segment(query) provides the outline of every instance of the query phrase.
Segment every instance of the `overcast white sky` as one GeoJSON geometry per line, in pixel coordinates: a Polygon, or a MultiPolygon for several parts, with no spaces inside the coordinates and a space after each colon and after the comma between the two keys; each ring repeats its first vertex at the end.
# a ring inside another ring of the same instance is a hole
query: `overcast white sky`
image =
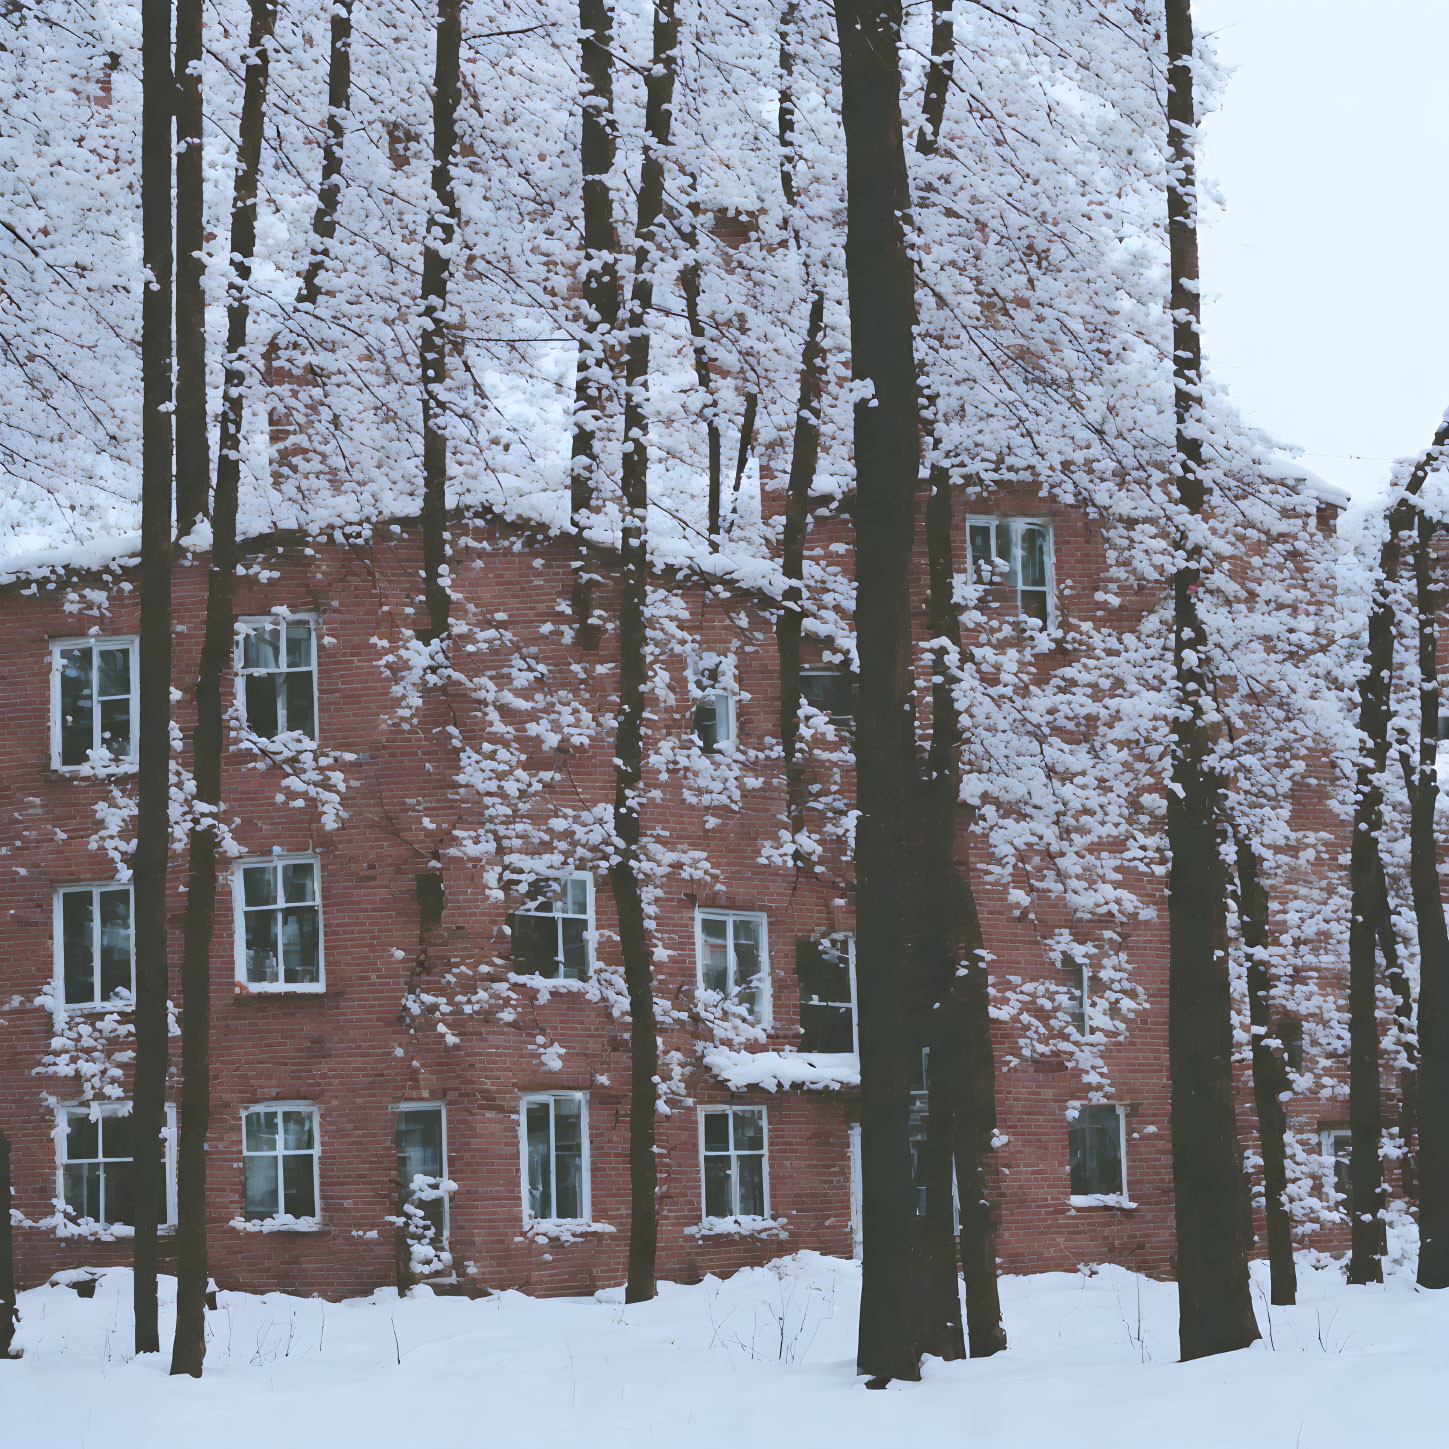
{"type": "Polygon", "coordinates": [[[1235,68],[1220,110],[1205,123],[1203,169],[1224,192],[1227,211],[1214,216],[1202,237],[1206,344],[1211,367],[1250,418],[1284,442],[1302,446],[1307,466],[1359,495],[1382,485],[1390,459],[1425,448],[1449,400],[1449,7],[1444,0],[1195,0],[1196,28],[1214,34],[1222,61],[1235,68]]]}

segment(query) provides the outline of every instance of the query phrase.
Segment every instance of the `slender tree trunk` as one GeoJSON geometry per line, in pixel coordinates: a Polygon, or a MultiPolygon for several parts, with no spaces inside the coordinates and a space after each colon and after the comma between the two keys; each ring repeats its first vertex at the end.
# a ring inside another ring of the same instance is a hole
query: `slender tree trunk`
{"type": "Polygon", "coordinates": [[[593,617],[593,573],[583,535],[594,505],[597,468],[596,439],[611,378],[612,341],[617,330],[620,301],[617,239],[609,180],[616,157],[616,132],[613,114],[612,19],[608,0],[579,0],[582,87],[580,152],[582,176],[583,236],[582,292],[584,325],[576,368],[571,466],[571,520],[577,543],[573,604],[580,645],[591,650],[599,644],[599,623],[593,617]]]}
{"type": "Polygon", "coordinates": [[[337,215],[340,206],[346,125],[350,110],[352,13],[354,0],[331,0],[328,84],[328,116],[318,197],[312,225],[313,243],[308,265],[297,299],[298,307],[314,307],[321,294],[322,275],[336,231],[337,215]]]}
{"type": "Polygon", "coordinates": [[[696,382],[704,396],[704,412],[707,434],[708,474],[707,530],[711,549],[717,548],[720,532],[722,489],[722,441],[710,364],[708,342],[699,309],[701,265],[699,255],[698,222],[695,204],[691,196],[691,207],[682,225],[682,238],[690,257],[681,274],[681,289],[686,305],[686,316],[691,336],[696,382]]]}
{"type": "Polygon", "coordinates": [[[663,210],[665,154],[669,145],[679,31],[673,0],[655,0],[652,64],[647,80],[644,149],[638,196],[635,268],[628,309],[626,346],[620,620],[620,692],[616,747],[616,786],[614,819],[618,850],[609,872],[617,913],[631,1015],[631,1103],[630,1126],[631,1218],[626,1302],[638,1302],[655,1297],[657,1245],[656,1083],[658,1056],[650,952],[638,871],[643,764],[644,693],[647,681],[647,629],[645,617],[647,571],[649,328],[658,259],[658,229],[663,210]]]}
{"type": "Polygon", "coordinates": [[[1245,950],[1252,1047],[1252,1074],[1263,1170],[1271,1304],[1291,1307],[1296,1301],[1296,1273],[1288,1207],[1285,1138],[1287,1128],[1285,1098],[1290,1088],[1282,1044],[1271,1041],[1270,983],[1267,958],[1269,902],[1256,855],[1249,841],[1240,837],[1236,851],[1240,923],[1245,950]]]}
{"type": "Polygon", "coordinates": [[[233,197],[230,242],[232,273],[228,289],[228,329],[215,496],[212,511],[213,541],[202,652],[196,692],[197,719],[192,746],[197,805],[209,818],[190,833],[182,961],[182,1085],[178,1159],[178,1298],[171,1373],[201,1376],[205,1353],[204,1309],[208,1282],[207,1251],[206,1144],[210,1113],[210,968],[217,886],[217,841],[224,734],[223,682],[233,643],[237,507],[244,414],[245,360],[249,322],[248,287],[255,248],[258,180],[269,69],[269,49],[276,17],[275,0],[251,0],[250,30],[233,197]]]}
{"type": "Polygon", "coordinates": [[[1189,519],[1176,543],[1181,561],[1174,574],[1174,668],[1178,700],[1172,735],[1172,785],[1167,804],[1169,949],[1169,1054],[1181,1357],[1186,1360],[1245,1347],[1259,1336],[1251,1301],[1245,1231],[1245,1183],[1236,1126],[1226,928],[1226,873],[1220,851],[1221,788],[1210,764],[1204,665],[1207,642],[1197,605],[1202,553],[1199,535],[1205,498],[1201,443],[1202,378],[1195,168],[1196,121],[1192,77],[1193,30],[1189,0],[1167,0],[1169,177],[1168,196],[1178,495],[1189,519]]]}
{"type": "MultiPolygon", "coordinates": [[[[1404,1154],[1401,1160],[1401,1183],[1404,1197],[1411,1202],[1417,1201],[1416,1141],[1418,1065],[1412,989],[1399,955],[1386,876],[1381,860],[1377,937],[1384,967],[1384,979],[1394,997],[1397,1032],[1407,1061],[1400,1067],[1398,1126],[1404,1154]]],[[[1409,786],[1412,793],[1414,766],[1409,766],[1409,786]]]]}
{"type": "Polygon", "coordinates": [[[206,379],[204,171],[202,82],[203,0],[177,0],[176,15],[176,274],[175,287],[176,377],[175,444],[177,537],[186,538],[207,508],[210,479],[206,379]]]}
{"type": "Polygon", "coordinates": [[[11,1221],[11,1171],[10,1144],[4,1132],[0,1128],[0,1359],[14,1356],[13,1339],[19,1324],[19,1319],[13,1251],[13,1231],[11,1221]]]}
{"type": "Polygon", "coordinates": [[[902,13],[898,0],[836,0],[847,171],[847,264],[854,378],[874,395],[857,402],[854,413],[856,620],[861,685],[857,724],[856,918],[861,1070],[861,1146],[863,1189],[863,1271],[857,1365],[876,1384],[919,1377],[919,1357],[908,1319],[908,1246],[912,1226],[903,986],[897,966],[908,938],[906,845],[914,774],[909,586],[920,448],[913,333],[916,317],[913,268],[902,225],[910,200],[902,129],[898,51],[902,13]]]}
{"type": "Polygon", "coordinates": [[[143,264],[146,274],[142,305],[142,538],[141,542],[138,755],[138,838],[133,862],[136,1056],[133,1093],[135,1231],[133,1240],[135,1352],[159,1352],[157,1288],[157,1229],[164,1207],[164,1124],[168,1050],[166,905],[170,744],[172,502],[173,475],[172,386],[172,189],[174,82],[171,65],[171,6],[168,0],[145,0],[142,23],[143,64],[141,170],[143,264]]]}
{"type": "Polygon", "coordinates": [[[1433,522],[1421,511],[1417,521],[1417,545],[1414,558],[1421,698],[1418,772],[1411,793],[1411,877],[1420,955],[1420,989],[1418,1023],[1419,1083],[1415,1095],[1418,1108],[1419,1143],[1416,1164],[1418,1173],[1420,1248],[1417,1282],[1425,1288],[1449,1288],[1449,942],[1439,877],[1434,817],[1440,791],[1436,765],[1440,695],[1437,660],[1438,603],[1433,586],[1433,522]]]}
{"type": "Polygon", "coordinates": [[[445,532],[447,459],[445,379],[447,338],[446,320],[448,277],[459,220],[452,170],[456,142],[456,115],[460,100],[461,0],[438,0],[433,91],[433,160],[431,180],[433,199],[425,242],[422,276],[422,334],[420,344],[423,438],[423,498],[422,515],[425,599],[429,641],[442,637],[449,628],[450,600],[445,532]]]}

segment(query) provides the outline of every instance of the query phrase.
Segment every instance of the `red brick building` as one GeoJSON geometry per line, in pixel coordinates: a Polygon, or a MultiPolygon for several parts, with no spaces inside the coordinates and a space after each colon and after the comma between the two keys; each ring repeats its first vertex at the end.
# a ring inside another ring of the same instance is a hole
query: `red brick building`
{"type": "MultiPolygon", "coordinates": [[[[587,864],[588,813],[613,799],[607,727],[616,637],[589,653],[571,642],[571,547],[521,529],[483,528],[454,544],[455,616],[471,631],[454,686],[409,694],[398,644],[419,594],[420,542],[410,527],[380,526],[369,541],[254,540],[239,584],[238,710],[263,744],[234,745],[225,762],[224,809],[238,849],[224,877],[213,957],[213,1111],[209,1175],[212,1272],[222,1286],[354,1294],[394,1281],[399,1184],[418,1174],[454,1185],[418,1206],[443,1236],[463,1286],[585,1292],[622,1280],[628,1228],[629,1023],[622,1012],[612,903],[603,869],[587,864]],[[523,822],[554,891],[512,887],[500,865],[523,822]],[[289,729],[315,738],[315,749],[268,742],[289,729]]],[[[761,850],[782,828],[778,668],[768,611],[745,590],[678,577],[664,579],[679,646],[656,673],[648,831],[669,845],[655,892],[656,992],[673,1016],[660,1022],[667,1115],[660,1118],[660,1276],[688,1280],[803,1248],[848,1255],[853,1245],[850,881],[838,859],[799,875],[761,850]]],[[[138,597],[121,569],[87,575],[53,573],[8,585],[0,602],[0,900],[8,943],[0,986],[0,1119],[12,1141],[18,1273],[26,1284],[78,1263],[124,1262],[126,1193],[128,1053],[129,891],[117,878],[133,785],[84,765],[94,748],[131,751],[138,597]]],[[[1104,1259],[1165,1273],[1172,1255],[1166,1030],[1166,918],[1162,910],[1122,941],[1149,1008],[1107,1048],[1112,1100],[1070,1119],[1089,1091],[1061,1059],[1028,1060],[999,1073],[999,1252],[1006,1271],[1061,1269],[1104,1259]]],[[[1090,609],[1104,557],[1093,524],[1031,495],[1008,520],[1022,564],[1001,594],[1007,611],[1090,609]]],[[[1027,980],[1061,978],[1043,943],[1053,924],[1021,911],[1001,885],[978,885],[994,969],[1027,980]]],[[[176,681],[194,679],[206,570],[188,558],[175,569],[176,681]]],[[[822,640],[807,646],[808,694],[847,727],[848,687],[822,640]]],[[[832,765],[827,739],[811,767],[823,800],[854,796],[847,762],[832,765]]],[[[179,955],[184,857],[172,856],[173,972],[179,955]]],[[[1012,1026],[1000,1024],[997,1063],[1014,1054],[1012,1026]]],[[[827,524],[811,536],[815,551],[846,535],[827,524]]],[[[1133,886],[1160,900],[1161,884],[1145,876],[1133,886]]],[[[189,698],[176,711],[189,738],[189,698]]]]}

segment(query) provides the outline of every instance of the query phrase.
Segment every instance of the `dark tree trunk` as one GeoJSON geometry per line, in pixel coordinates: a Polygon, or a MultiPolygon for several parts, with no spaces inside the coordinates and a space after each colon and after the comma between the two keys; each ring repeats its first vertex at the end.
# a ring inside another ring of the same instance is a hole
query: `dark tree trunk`
{"type": "Polygon", "coordinates": [[[664,159],[669,143],[679,31],[673,0],[655,0],[652,64],[647,80],[644,147],[637,206],[635,272],[629,301],[625,363],[625,450],[621,472],[624,512],[621,540],[620,671],[614,821],[618,852],[609,872],[617,913],[631,1015],[631,1102],[630,1125],[631,1220],[626,1302],[638,1302],[655,1297],[657,1245],[656,1085],[658,1053],[649,944],[638,872],[643,762],[644,693],[647,680],[647,636],[645,614],[647,575],[649,317],[653,304],[659,221],[663,211],[664,159]]]}
{"type": "MultiPolygon", "coordinates": [[[[1400,1162],[1401,1183],[1404,1197],[1411,1202],[1416,1201],[1418,1192],[1416,1142],[1418,1066],[1412,989],[1399,955],[1385,871],[1380,861],[1380,888],[1377,937],[1383,960],[1384,979],[1394,997],[1396,1024],[1406,1060],[1400,1069],[1398,1125],[1404,1154],[1400,1162]]],[[[1409,789],[1413,789],[1412,773],[1418,767],[1410,766],[1409,789]]]]}
{"type": "Polygon", "coordinates": [[[11,1221],[11,1172],[10,1145],[4,1131],[0,1128],[0,1359],[13,1356],[13,1338],[19,1323],[19,1319],[13,1251],[13,1231],[11,1221]]]}
{"type": "Polygon", "coordinates": [[[1271,1039],[1270,983],[1267,958],[1269,901],[1255,852],[1247,840],[1239,838],[1236,851],[1240,925],[1245,948],[1252,1049],[1252,1077],[1263,1167],[1266,1224],[1270,1270],[1270,1298],[1274,1306],[1292,1306],[1296,1301],[1296,1277],[1290,1219],[1286,1198],[1287,1180],[1285,1144],[1286,1122],[1285,1096],[1290,1087],[1282,1043],[1271,1039]]]}
{"type": "Polygon", "coordinates": [[[157,1291],[157,1229],[164,1206],[164,1118],[168,1058],[166,900],[169,818],[173,441],[172,120],[175,90],[171,64],[171,6],[168,0],[148,0],[143,9],[143,58],[141,176],[143,263],[147,273],[142,302],[142,528],[140,578],[137,843],[133,861],[136,1055],[133,1095],[135,1229],[133,1238],[135,1341],[136,1353],[160,1352],[157,1291]]]}
{"type": "Polygon", "coordinates": [[[919,1355],[907,1318],[909,1247],[912,1225],[906,1062],[900,961],[908,935],[906,845],[915,771],[911,679],[910,574],[920,449],[913,334],[916,319],[913,266],[902,227],[910,199],[902,129],[898,51],[902,11],[897,0],[836,0],[847,170],[847,267],[854,378],[872,388],[873,398],[857,402],[854,413],[856,622],[860,677],[857,741],[856,914],[861,1073],[861,1150],[863,1189],[863,1270],[857,1365],[876,1384],[919,1377],[919,1355]]]}
{"type": "Polygon", "coordinates": [[[1419,1145],[1415,1164],[1418,1172],[1420,1249],[1417,1282],[1425,1288],[1449,1288],[1449,942],[1439,878],[1434,816],[1439,794],[1436,759],[1440,697],[1437,662],[1437,599],[1433,586],[1432,553],[1435,528],[1422,511],[1417,519],[1417,542],[1414,561],[1421,699],[1420,732],[1417,775],[1411,793],[1411,879],[1420,957],[1420,990],[1418,1027],[1419,1081],[1415,1096],[1418,1108],[1419,1145]]]}
{"type": "Polygon", "coordinates": [[[617,151],[613,112],[612,19],[607,0],[580,0],[581,70],[584,84],[581,100],[581,154],[584,262],[581,283],[585,325],[576,367],[571,466],[571,519],[578,547],[572,600],[580,644],[587,649],[597,648],[600,628],[593,616],[593,578],[589,554],[582,537],[594,504],[597,467],[596,440],[610,379],[613,338],[618,326],[620,295],[617,255],[618,247],[609,182],[617,151]]]}
{"type": "Polygon", "coordinates": [[[709,357],[708,342],[699,310],[701,264],[699,256],[698,220],[692,198],[691,207],[682,224],[682,238],[690,257],[681,274],[681,289],[686,305],[686,316],[691,336],[696,381],[704,396],[704,412],[707,434],[708,469],[707,530],[711,549],[717,548],[720,532],[722,497],[722,441],[709,357]]]}
{"type": "Polygon", "coordinates": [[[210,1113],[210,968],[217,886],[217,838],[214,823],[219,816],[224,729],[223,683],[233,644],[237,509],[244,413],[245,359],[249,322],[248,287],[255,248],[258,180],[269,69],[269,49],[276,17],[275,0],[251,0],[250,26],[230,231],[231,278],[228,287],[228,330],[218,448],[217,484],[212,510],[213,541],[202,652],[196,691],[197,719],[191,746],[197,805],[207,809],[210,821],[190,833],[182,960],[182,1080],[178,1156],[178,1297],[171,1373],[201,1376],[205,1353],[204,1311],[208,1282],[207,1253],[206,1142],[210,1113]]]}
{"type": "Polygon", "coordinates": [[[1242,1348],[1259,1337],[1251,1301],[1245,1228],[1245,1180],[1236,1127],[1226,926],[1226,873],[1220,851],[1221,788],[1209,762],[1210,738],[1205,716],[1207,685],[1203,663],[1207,646],[1196,597],[1201,577],[1201,547],[1193,533],[1203,515],[1201,326],[1194,154],[1196,127],[1192,74],[1193,30],[1189,0],[1167,0],[1169,177],[1168,191],[1177,483],[1180,502],[1193,519],[1176,542],[1182,561],[1173,576],[1174,655],[1177,707],[1172,733],[1172,789],[1168,792],[1169,1056],[1181,1357],[1186,1360],[1242,1348]]]}
{"type": "Polygon", "coordinates": [[[176,269],[175,290],[176,376],[175,444],[177,536],[184,539],[207,509],[210,480],[206,380],[204,165],[202,138],[203,114],[202,94],[203,0],[177,0],[175,50],[176,84],[176,269]]]}
{"type": "Polygon", "coordinates": [[[433,160],[431,178],[433,200],[424,247],[422,278],[422,332],[420,347],[423,441],[423,496],[422,515],[425,605],[428,617],[427,640],[439,639],[448,631],[451,599],[447,580],[446,513],[447,450],[445,385],[447,336],[446,319],[448,277],[459,220],[452,170],[456,141],[456,116],[460,100],[461,0],[438,0],[433,89],[433,160]]]}
{"type": "Polygon", "coordinates": [[[350,104],[352,13],[354,0],[332,0],[329,49],[327,134],[324,146],[317,205],[312,224],[313,244],[307,270],[297,297],[297,306],[313,308],[320,297],[322,275],[336,231],[337,213],[340,206],[346,125],[350,104]]]}

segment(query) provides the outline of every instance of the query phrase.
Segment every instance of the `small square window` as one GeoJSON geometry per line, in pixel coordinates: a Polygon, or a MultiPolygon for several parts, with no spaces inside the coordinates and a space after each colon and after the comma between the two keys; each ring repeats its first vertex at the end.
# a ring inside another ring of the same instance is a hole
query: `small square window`
{"type": "Polygon", "coordinates": [[[1052,622],[1053,602],[1053,548],[1051,524],[1034,520],[973,518],[968,521],[968,534],[973,581],[1011,588],[1016,592],[1019,613],[1046,626],[1052,622]]]}
{"type": "Polygon", "coordinates": [[[1113,1104],[1084,1104],[1071,1109],[1068,1115],[1068,1139],[1071,1194],[1073,1198],[1125,1197],[1124,1150],[1125,1124],[1120,1106],[1113,1104]]]}
{"type": "Polygon", "coordinates": [[[57,968],[62,1000],[68,1008],[107,1005],[129,1006],[134,998],[134,952],[132,936],[132,888],[129,882],[61,888],[56,897],[56,926],[57,968]]]}
{"type": "Polygon", "coordinates": [[[415,1103],[398,1108],[395,1124],[399,1215],[408,1218],[410,1209],[418,1214],[431,1234],[429,1241],[433,1247],[441,1247],[447,1243],[449,1202],[443,1106],[435,1103],[415,1103]]]}
{"type": "Polygon", "coordinates": [[[590,1221],[588,1166],[587,1098],[582,1092],[527,1095],[521,1099],[520,1125],[523,1163],[524,1221],[539,1220],[590,1221]]]}
{"type": "Polygon", "coordinates": [[[316,665],[314,641],[315,626],[311,619],[272,618],[239,621],[236,662],[243,707],[248,728],[259,738],[271,739],[296,732],[310,739],[316,739],[316,665]]]}
{"type": "Polygon", "coordinates": [[[800,693],[802,702],[828,716],[835,722],[853,726],[859,695],[859,680],[856,674],[845,669],[803,669],[800,676],[800,693]]]}
{"type": "Polygon", "coordinates": [[[1331,1189],[1340,1205],[1351,1201],[1351,1161],[1352,1135],[1350,1129],[1336,1128],[1327,1128],[1320,1131],[1320,1154],[1332,1163],[1331,1189]]]}
{"type": "Polygon", "coordinates": [[[703,1200],[704,1219],[769,1216],[766,1125],[766,1114],[763,1108],[701,1109],[701,1137],[703,1200]]]}
{"type": "Polygon", "coordinates": [[[1090,993],[1090,968],[1087,962],[1065,955],[1060,961],[1069,996],[1068,1013],[1072,1027],[1077,1036],[1084,1038],[1088,1032],[1088,1025],[1090,993]]]}
{"type": "Polygon", "coordinates": [[[518,974],[542,976],[547,979],[587,979],[592,963],[591,944],[593,929],[593,885],[591,876],[581,874],[547,884],[547,889],[533,903],[509,916],[514,964],[518,974]]]}
{"type": "Polygon", "coordinates": [[[841,933],[818,941],[796,940],[795,947],[800,998],[801,1052],[820,1054],[856,1054],[854,941],[852,936],[841,933]]]}
{"type": "MultiPolygon", "coordinates": [[[[62,1198],[69,1213],[76,1219],[108,1227],[135,1227],[134,1133],[130,1103],[108,1103],[102,1106],[62,1108],[59,1152],[62,1198]]],[[[160,1200],[165,1225],[174,1224],[174,1118],[169,1105],[166,1114],[162,1186],[160,1200]]]]}
{"type": "Polygon", "coordinates": [[[700,986],[744,1010],[752,1021],[765,1025],[769,1015],[769,983],[766,918],[762,914],[700,910],[697,919],[697,950],[700,986]]]}
{"type": "Polygon", "coordinates": [[[60,770],[85,766],[94,758],[107,763],[136,760],[135,724],[138,711],[138,676],[135,639],[94,639],[60,641],[52,643],[52,765],[60,770]]]}
{"type": "Polygon", "coordinates": [[[285,1216],[305,1222],[315,1220],[320,1214],[319,1171],[320,1151],[316,1109],[305,1103],[248,1108],[244,1115],[243,1155],[245,1192],[245,1215],[250,1221],[285,1216]]]}
{"type": "Polygon", "coordinates": [[[735,735],[734,702],[730,692],[721,682],[723,666],[719,660],[711,657],[697,661],[691,665],[689,672],[690,691],[695,704],[693,719],[694,732],[704,753],[715,753],[721,746],[734,741],[735,735]]]}
{"type": "Polygon", "coordinates": [[[318,862],[312,857],[274,857],[259,861],[243,861],[236,867],[237,978],[254,990],[319,991],[323,989],[322,933],[318,881],[318,862]]]}

